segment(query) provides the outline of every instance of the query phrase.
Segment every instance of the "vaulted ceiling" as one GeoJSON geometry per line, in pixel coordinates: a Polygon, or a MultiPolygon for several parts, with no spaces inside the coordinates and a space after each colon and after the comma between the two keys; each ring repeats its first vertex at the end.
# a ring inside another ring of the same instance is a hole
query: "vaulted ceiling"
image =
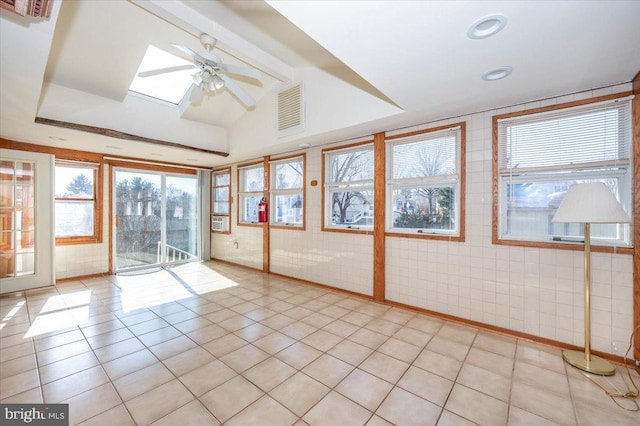
{"type": "Polygon", "coordinates": [[[0,136],[12,140],[153,160],[208,167],[296,149],[302,143],[323,144],[448,117],[629,81],[640,71],[640,1],[498,1],[271,1],[55,0],[50,19],[23,18],[2,9],[0,24],[0,136]],[[225,90],[206,97],[200,105],[172,105],[129,94],[128,89],[149,44],[174,54],[185,56],[170,44],[176,43],[201,52],[199,35],[206,32],[218,40],[215,51],[224,63],[254,67],[264,74],[262,84],[239,78],[237,83],[258,102],[254,109],[247,109],[225,90]],[[295,83],[302,83],[305,118],[304,130],[288,135],[277,134],[277,92],[295,83]],[[227,157],[36,123],[36,117],[118,132],[213,151],[228,153],[227,157]],[[483,39],[470,39],[466,33],[474,22],[493,13],[506,16],[506,26],[494,36],[483,39]],[[511,76],[497,81],[484,81],[481,74],[500,66],[512,66],[511,76]]]}

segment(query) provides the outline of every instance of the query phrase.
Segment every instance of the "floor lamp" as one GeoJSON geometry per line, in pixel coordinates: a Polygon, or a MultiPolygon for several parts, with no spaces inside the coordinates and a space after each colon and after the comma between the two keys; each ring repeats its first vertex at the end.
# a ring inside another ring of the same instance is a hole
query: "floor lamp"
{"type": "Polygon", "coordinates": [[[600,182],[575,184],[571,186],[560,204],[552,222],[579,223],[584,223],[584,287],[585,347],[584,352],[571,350],[563,350],[563,359],[573,366],[590,373],[609,376],[615,373],[615,367],[606,360],[591,354],[590,343],[591,326],[590,319],[590,277],[591,273],[590,260],[590,223],[629,223],[630,219],[607,186],[600,182]]]}

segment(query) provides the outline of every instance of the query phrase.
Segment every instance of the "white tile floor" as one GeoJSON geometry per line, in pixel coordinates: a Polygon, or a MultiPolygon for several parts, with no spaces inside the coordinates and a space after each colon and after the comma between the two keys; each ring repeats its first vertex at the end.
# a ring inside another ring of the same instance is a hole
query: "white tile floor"
{"type": "MultiPolygon", "coordinates": [[[[70,403],[70,424],[99,425],[212,425],[458,425],[469,424],[496,425],[639,425],[640,413],[619,409],[600,389],[562,361],[559,350],[487,332],[321,288],[224,264],[210,262],[184,265],[156,273],[134,276],[108,276],[64,283],[52,288],[0,297],[0,402],[70,403]]],[[[625,368],[620,367],[612,378],[593,377],[609,389],[624,389],[625,368]]]]}

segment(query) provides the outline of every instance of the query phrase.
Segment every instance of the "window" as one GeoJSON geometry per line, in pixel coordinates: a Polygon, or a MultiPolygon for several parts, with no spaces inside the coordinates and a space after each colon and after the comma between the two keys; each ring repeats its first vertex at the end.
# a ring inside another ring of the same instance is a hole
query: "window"
{"type": "Polygon", "coordinates": [[[465,123],[460,123],[455,125],[410,135],[400,135],[388,139],[387,148],[388,167],[387,172],[387,230],[391,233],[453,237],[459,239],[463,238],[461,223],[464,216],[462,204],[464,185],[464,174],[461,168],[464,163],[464,145],[465,123]]]}
{"type": "MultiPolygon", "coordinates": [[[[578,224],[553,223],[552,219],[568,188],[574,183],[599,181],[604,183],[612,190],[627,212],[631,213],[631,109],[630,100],[611,100],[568,108],[554,109],[534,114],[523,113],[494,117],[495,128],[498,138],[497,150],[498,196],[498,239],[508,241],[560,242],[578,239],[583,236],[583,227],[578,224]]],[[[632,245],[629,224],[593,224],[591,234],[592,240],[598,244],[632,245]]]]}
{"type": "Polygon", "coordinates": [[[238,222],[243,224],[258,223],[258,205],[263,196],[265,175],[262,163],[237,168],[239,176],[239,189],[238,222]]]}
{"type": "Polygon", "coordinates": [[[325,206],[324,225],[325,229],[344,230],[372,230],[373,224],[374,200],[373,196],[374,176],[374,158],[373,145],[370,143],[344,149],[332,149],[323,151],[324,157],[324,192],[325,196],[324,201],[325,206]]]}
{"type": "Polygon", "coordinates": [[[304,227],[304,156],[296,156],[298,157],[276,160],[270,164],[272,180],[271,185],[271,204],[270,215],[272,224],[277,225],[300,227],[304,227]]]}
{"type": "Polygon", "coordinates": [[[57,244],[72,244],[101,242],[101,235],[100,186],[99,179],[101,168],[99,164],[93,164],[61,161],[57,161],[55,168],[55,232],[57,244]]]}
{"type": "Polygon", "coordinates": [[[230,169],[212,172],[212,206],[211,210],[212,214],[211,230],[215,232],[230,232],[230,169]]]}

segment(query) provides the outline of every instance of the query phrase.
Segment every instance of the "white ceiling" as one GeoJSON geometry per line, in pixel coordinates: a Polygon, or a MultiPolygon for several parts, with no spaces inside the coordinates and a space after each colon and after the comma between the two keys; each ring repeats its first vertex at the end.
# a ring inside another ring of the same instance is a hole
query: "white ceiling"
{"type": "Polygon", "coordinates": [[[49,20],[23,18],[2,10],[0,17],[0,136],[13,140],[125,156],[208,167],[296,149],[300,143],[322,144],[473,112],[629,81],[640,71],[640,2],[636,1],[290,1],[102,0],[66,1],[54,0],[54,10],[49,20]],[[219,39],[215,52],[225,63],[254,66],[266,76],[260,86],[239,78],[238,82],[257,102],[256,109],[248,110],[226,91],[206,98],[201,105],[181,108],[127,94],[127,90],[149,43],[178,55],[171,42],[202,50],[198,37],[203,31],[219,39]],[[294,82],[304,83],[306,124],[305,131],[280,138],[276,131],[276,92],[294,82]],[[130,141],[34,123],[35,116],[106,129],[231,154],[226,157],[130,141]],[[500,12],[509,19],[505,28],[493,37],[479,40],[468,39],[466,32],[474,20],[500,12]],[[483,73],[498,66],[511,66],[514,72],[505,80],[486,82],[480,78],[483,73]]]}

